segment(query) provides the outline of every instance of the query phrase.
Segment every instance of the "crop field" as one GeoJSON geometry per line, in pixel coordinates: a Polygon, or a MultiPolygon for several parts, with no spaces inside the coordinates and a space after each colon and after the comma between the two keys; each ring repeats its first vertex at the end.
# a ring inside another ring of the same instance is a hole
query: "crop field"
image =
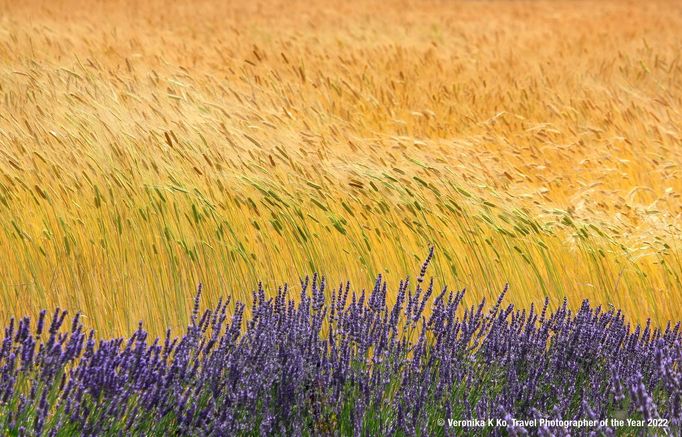
{"type": "MultiPolygon", "coordinates": [[[[470,330],[462,344],[476,348],[485,336],[512,336],[516,325],[495,325],[496,311],[484,323],[471,305],[493,306],[504,289],[506,293],[499,314],[512,318],[507,300],[531,326],[545,305],[536,335],[548,342],[550,330],[583,328],[644,342],[634,355],[623,355],[617,342],[607,347],[610,364],[629,358],[639,363],[617,374],[635,386],[633,406],[657,402],[661,416],[680,398],[679,378],[650,396],[637,389],[673,376],[652,376],[654,355],[679,371],[681,357],[676,322],[682,319],[682,5],[673,1],[347,1],[300,0],[172,1],[0,0],[0,324],[60,308],[79,315],[69,335],[82,347],[91,328],[99,339],[133,335],[130,344],[188,328],[182,354],[199,357],[208,325],[191,302],[200,283],[197,306],[214,308],[213,340],[236,341],[243,311],[246,335],[275,335],[256,324],[260,318],[298,326],[291,315],[267,300],[285,283],[297,285],[315,272],[326,279],[325,293],[315,284],[310,298],[296,294],[290,305],[312,305],[311,329],[331,343],[335,325],[348,342],[355,338],[330,314],[316,316],[325,299],[333,309],[347,280],[362,298],[374,288],[372,303],[353,300],[347,312],[364,330],[374,326],[358,314],[364,303],[389,318],[393,305],[422,305],[407,311],[402,339],[428,355],[447,355],[447,347],[423,339],[457,334],[438,324],[438,314],[453,311],[470,330]],[[401,280],[425,276],[419,269],[432,247],[428,273],[434,278],[433,295],[406,294],[401,280]],[[223,337],[214,317],[222,313],[240,317],[223,337]],[[431,302],[445,285],[454,292],[449,303],[431,302]],[[419,322],[421,315],[436,320],[429,332],[419,322]],[[466,288],[465,306],[451,305],[466,288]]],[[[353,422],[354,416],[337,400],[339,411],[308,418],[313,434],[328,434],[336,425],[345,433],[385,434],[390,430],[353,422]]],[[[376,411],[378,423],[391,422],[408,434],[433,435],[435,415],[408,426],[388,412],[376,411]]],[[[50,361],[48,347],[36,366],[59,369],[44,378],[49,387],[82,351],[50,361]]],[[[139,432],[176,432],[131,414],[120,419],[139,432]]],[[[251,430],[236,407],[229,426],[210,428],[218,436],[251,430]]],[[[281,434],[296,433],[293,413],[274,413],[281,434]]],[[[179,429],[192,435],[210,427],[186,416],[179,429]]],[[[179,398],[183,386],[201,392],[192,378],[178,382],[164,396],[179,398]]],[[[75,380],[84,387],[94,359],[89,354],[75,380]]],[[[553,361],[579,359],[547,342],[553,361]]],[[[231,350],[217,358],[228,368],[243,358],[231,350]]],[[[463,370],[458,375],[485,386],[487,376],[463,370]]],[[[577,411],[572,392],[559,395],[572,415],[577,411]]],[[[13,339],[24,351],[28,320],[13,339]]],[[[611,380],[601,374],[591,389],[605,391],[611,380]]],[[[436,406],[441,417],[454,417],[444,401],[436,406]]],[[[85,433],[98,434],[102,429],[83,419],[85,433]]],[[[530,339],[527,347],[540,357],[543,346],[530,339]]],[[[407,349],[391,349],[391,358],[411,356],[407,349]]],[[[324,360],[308,350],[300,360],[324,360]]],[[[326,385],[345,387],[329,373],[326,385]]],[[[11,328],[0,363],[12,344],[11,328]]],[[[189,366],[177,356],[169,366],[189,366]]],[[[240,398],[245,412],[257,407],[240,398]]],[[[657,416],[642,406],[641,417],[657,416]]],[[[399,379],[403,368],[386,373],[399,379]]],[[[7,370],[13,388],[18,377],[7,370]]],[[[249,344],[244,354],[260,350],[249,344]]]]}
{"type": "Polygon", "coordinates": [[[0,211],[0,296],[3,318],[59,306],[82,310],[89,325],[106,334],[128,334],[142,319],[154,333],[185,325],[195,285],[203,281],[207,303],[226,293],[247,298],[259,280],[272,287],[317,271],[336,282],[370,283],[379,272],[395,283],[423,260],[430,244],[437,248],[433,267],[438,283],[466,289],[472,296],[494,298],[508,281],[514,302],[524,307],[548,297],[555,308],[566,295],[574,308],[585,298],[623,308],[632,320],[663,323],[681,318],[680,214],[682,210],[680,8],[670,2],[671,14],[650,3],[495,2],[351,3],[336,9],[319,3],[200,2],[190,7],[170,2],[56,2],[40,4],[10,2],[4,5],[0,30],[0,211]]]}

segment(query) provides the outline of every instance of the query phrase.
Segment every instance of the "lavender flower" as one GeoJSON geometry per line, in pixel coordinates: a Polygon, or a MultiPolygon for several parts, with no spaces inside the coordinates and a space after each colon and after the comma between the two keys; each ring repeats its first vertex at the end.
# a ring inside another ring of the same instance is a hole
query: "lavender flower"
{"type": "MultiPolygon", "coordinates": [[[[547,299],[539,313],[533,305],[528,311],[503,304],[508,286],[489,310],[484,301],[459,311],[466,291],[452,292],[445,288],[433,299],[433,280],[423,289],[424,278],[433,253],[431,249],[413,288],[407,279],[400,282],[393,305],[388,304],[386,283],[380,275],[369,293],[353,291],[347,282],[328,296],[326,279],[317,275],[302,281],[299,300],[291,299],[286,285],[271,300],[260,283],[249,308],[237,301],[231,311],[222,299],[214,309],[201,312],[199,285],[188,328],[182,337],[173,337],[169,329],[163,339],[150,339],[142,324],[129,338],[97,339],[93,331],[86,335],[77,313],[68,330],[62,326],[67,312],[57,310],[49,323],[47,338],[42,338],[46,312],[40,312],[34,334],[28,317],[8,321],[0,351],[0,434],[49,435],[62,432],[85,435],[136,434],[230,435],[241,434],[318,435],[455,434],[459,431],[438,425],[438,419],[456,420],[502,418],[557,420],[609,418],[615,415],[667,419],[671,427],[682,424],[682,339],[679,327],[630,326],[620,311],[591,306],[587,300],[574,313],[566,302],[552,313],[547,299]]],[[[494,435],[567,435],[567,429],[547,423],[534,429],[512,423],[507,429],[488,429],[494,435]]],[[[580,432],[611,435],[618,430],[597,427],[580,432]]],[[[472,426],[461,431],[477,432],[472,426]]]]}

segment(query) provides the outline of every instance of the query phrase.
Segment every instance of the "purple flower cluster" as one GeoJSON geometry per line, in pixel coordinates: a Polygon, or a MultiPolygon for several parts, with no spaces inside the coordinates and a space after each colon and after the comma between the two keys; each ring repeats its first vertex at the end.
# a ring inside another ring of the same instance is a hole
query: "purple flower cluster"
{"type": "Polygon", "coordinates": [[[662,329],[629,325],[620,311],[591,306],[586,300],[576,313],[565,304],[550,313],[547,300],[539,312],[532,305],[528,311],[502,305],[507,288],[494,305],[464,306],[464,291],[434,291],[434,281],[425,282],[426,262],[414,287],[409,280],[401,281],[393,303],[387,303],[387,284],[380,275],[371,291],[352,292],[348,283],[331,289],[322,277],[302,280],[300,295],[293,297],[286,285],[269,299],[260,284],[247,313],[243,303],[219,302],[213,310],[200,311],[198,292],[188,329],[182,337],[150,340],[141,326],[129,339],[97,340],[93,332],[86,333],[77,314],[69,327],[63,326],[67,312],[56,311],[48,322],[43,311],[34,327],[28,317],[8,323],[0,351],[0,435],[126,435],[133,434],[230,435],[241,434],[274,435],[454,435],[463,431],[494,435],[559,435],[596,433],[610,435],[617,431],[611,424],[580,430],[546,426],[529,429],[513,424],[513,419],[600,419],[621,418],[660,419],[670,428],[682,426],[682,352],[679,325],[662,329]],[[505,418],[509,426],[465,429],[446,426],[449,420],[484,419],[505,418]]]}

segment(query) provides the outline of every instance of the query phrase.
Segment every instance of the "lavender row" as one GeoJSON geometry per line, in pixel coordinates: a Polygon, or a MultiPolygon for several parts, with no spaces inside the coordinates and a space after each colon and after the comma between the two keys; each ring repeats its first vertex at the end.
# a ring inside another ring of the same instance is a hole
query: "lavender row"
{"type": "Polygon", "coordinates": [[[65,327],[66,312],[57,310],[50,319],[43,311],[35,324],[27,317],[7,325],[0,353],[0,434],[5,435],[397,435],[454,435],[463,432],[494,435],[535,435],[618,434],[624,430],[609,425],[580,428],[538,427],[526,429],[510,419],[661,419],[662,429],[638,428],[625,431],[645,434],[675,430],[682,424],[682,353],[679,324],[662,329],[629,325],[618,309],[593,307],[586,300],[576,313],[565,305],[550,313],[547,300],[539,310],[531,306],[528,312],[503,303],[507,287],[493,305],[465,306],[464,291],[434,291],[433,281],[423,281],[432,252],[414,282],[403,280],[389,305],[387,284],[380,275],[371,291],[353,292],[348,283],[331,289],[322,277],[303,280],[299,296],[293,296],[285,285],[270,299],[259,285],[248,312],[242,303],[219,302],[215,308],[201,312],[197,292],[190,324],[183,336],[151,340],[141,326],[129,339],[96,340],[94,332],[86,333],[78,315],[65,327]],[[490,419],[506,419],[507,427],[458,428],[448,426],[449,420],[490,419]]]}

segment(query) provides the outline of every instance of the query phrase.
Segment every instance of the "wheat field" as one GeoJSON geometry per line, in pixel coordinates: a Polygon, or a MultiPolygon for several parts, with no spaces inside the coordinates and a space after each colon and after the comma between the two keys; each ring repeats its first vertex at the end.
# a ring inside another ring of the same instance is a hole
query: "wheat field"
{"type": "Polygon", "coordinates": [[[3,1],[0,11],[0,320],[58,306],[83,313],[86,324],[106,336],[130,333],[141,319],[152,333],[186,325],[196,284],[203,283],[206,303],[225,295],[248,301],[259,280],[270,290],[318,271],[333,285],[347,280],[370,287],[379,272],[393,285],[407,275],[414,277],[431,244],[436,248],[432,271],[437,283],[466,289],[473,299],[496,297],[507,282],[511,299],[522,307],[548,299],[554,308],[566,297],[573,308],[585,300],[623,308],[633,322],[682,320],[680,233],[682,205],[682,6],[679,2],[445,1],[352,1],[337,5],[322,1],[102,1],[56,0],[42,3],[3,1]]]}

